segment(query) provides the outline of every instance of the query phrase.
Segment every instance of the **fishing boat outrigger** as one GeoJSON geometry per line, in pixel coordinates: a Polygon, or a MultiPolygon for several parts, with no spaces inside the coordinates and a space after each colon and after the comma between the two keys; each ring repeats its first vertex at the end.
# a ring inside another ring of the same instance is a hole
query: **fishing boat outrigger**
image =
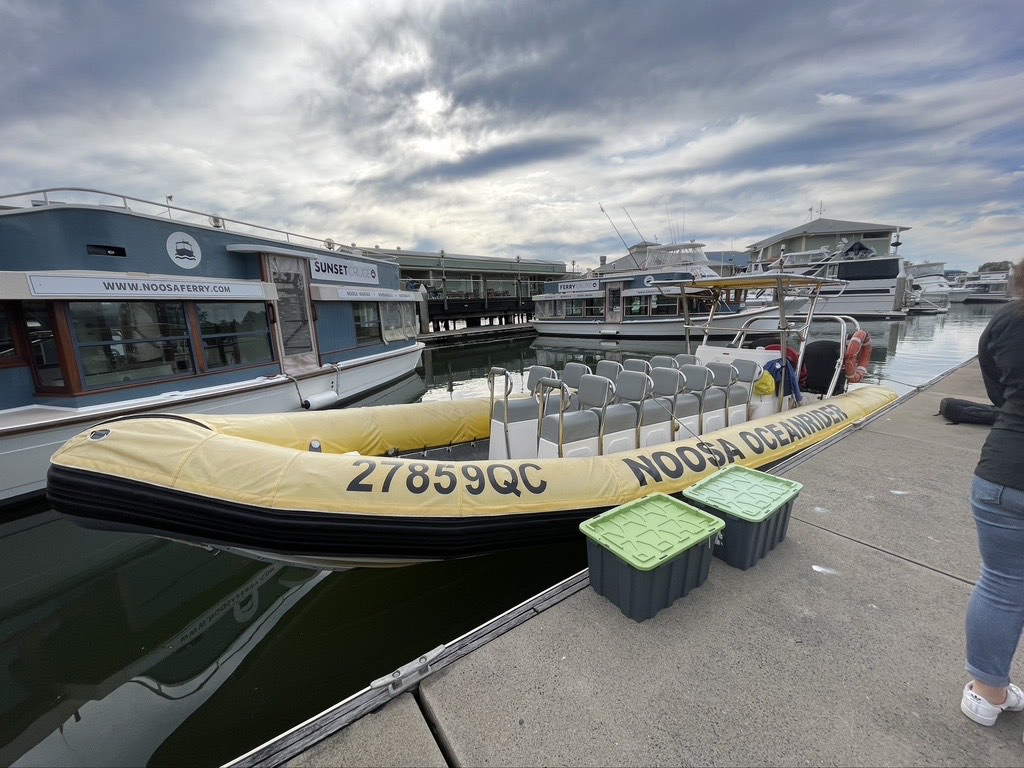
{"type": "Polygon", "coordinates": [[[727,347],[706,344],[714,318],[693,329],[694,350],[590,371],[567,365],[561,372],[540,365],[529,369],[523,395],[513,395],[513,376],[503,369],[491,369],[491,397],[318,412],[263,415],[142,415],[112,420],[80,433],[53,455],[47,489],[54,507],[85,527],[149,533],[189,542],[295,560],[408,561],[466,556],[579,536],[578,523],[602,511],[654,492],[676,494],[724,465],[767,466],[841,432],[886,408],[897,396],[888,388],[868,384],[849,388],[843,376],[850,317],[813,318],[814,299],[826,279],[776,275],[687,281],[685,291],[733,291],[737,284],[807,292],[809,308],[797,326],[782,314],[775,321],[778,345],[764,343],[764,326],[741,329],[727,347]],[[806,343],[812,319],[836,322],[840,339],[806,343]],[[760,395],[764,372],[775,369],[781,384],[760,395]],[[762,337],[758,347],[749,347],[754,330],[762,337]],[[815,369],[798,383],[804,366],[815,369]]]}

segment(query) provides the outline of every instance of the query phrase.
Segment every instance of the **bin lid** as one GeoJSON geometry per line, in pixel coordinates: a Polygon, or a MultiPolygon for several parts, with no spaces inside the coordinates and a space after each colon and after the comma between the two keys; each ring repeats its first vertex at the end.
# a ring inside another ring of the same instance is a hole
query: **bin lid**
{"type": "Polygon", "coordinates": [[[760,522],[797,496],[803,486],[798,482],[734,464],[720,470],[683,491],[683,495],[689,500],[709,507],[728,515],[751,522],[760,522]]]}
{"type": "Polygon", "coordinates": [[[588,537],[637,570],[650,571],[692,547],[705,541],[724,527],[724,521],[671,496],[661,493],[655,493],[611,509],[580,524],[579,528],[588,537]]]}

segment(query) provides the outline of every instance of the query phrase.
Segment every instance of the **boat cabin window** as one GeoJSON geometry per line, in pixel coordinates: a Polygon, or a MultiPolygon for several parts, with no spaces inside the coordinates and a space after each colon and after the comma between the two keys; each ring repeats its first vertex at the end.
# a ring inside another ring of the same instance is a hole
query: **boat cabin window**
{"type": "Polygon", "coordinates": [[[652,295],[650,298],[650,307],[651,315],[660,316],[674,316],[678,314],[678,297],[673,295],[652,295]]]}
{"type": "Polygon", "coordinates": [[[416,316],[416,306],[411,302],[382,302],[379,306],[381,317],[382,336],[385,342],[398,341],[415,338],[417,334],[416,316]]]}
{"type": "Polygon", "coordinates": [[[84,386],[89,389],[119,383],[194,374],[195,368],[184,304],[180,302],[150,301],[125,301],[121,302],[71,302],[69,306],[84,386]]]}
{"type": "Polygon", "coordinates": [[[377,344],[382,341],[380,314],[377,303],[358,302],[353,304],[353,315],[354,319],[357,345],[377,344]]]}
{"type": "Polygon", "coordinates": [[[307,356],[314,351],[309,306],[307,296],[307,267],[298,258],[268,254],[267,258],[271,280],[278,290],[278,322],[285,356],[307,356]]]}
{"type": "Polygon", "coordinates": [[[201,333],[204,358],[207,370],[231,366],[265,363],[274,360],[265,302],[208,302],[195,305],[201,333]]]}
{"type": "Polygon", "coordinates": [[[12,324],[9,318],[7,310],[5,306],[0,303],[0,364],[11,361],[16,360],[18,357],[13,334],[12,324]]]}
{"type": "Polygon", "coordinates": [[[41,301],[29,301],[23,303],[23,313],[30,346],[34,373],[37,385],[41,389],[59,389],[65,386],[64,376],[61,368],[57,344],[54,333],[53,315],[49,303],[41,301]]]}
{"type": "Polygon", "coordinates": [[[648,308],[649,304],[647,296],[633,296],[626,299],[626,315],[629,317],[648,316],[648,308]]]}
{"type": "Polygon", "coordinates": [[[835,276],[843,280],[890,279],[898,277],[900,268],[899,259],[866,259],[861,261],[841,262],[833,266],[838,268],[835,276]]]}

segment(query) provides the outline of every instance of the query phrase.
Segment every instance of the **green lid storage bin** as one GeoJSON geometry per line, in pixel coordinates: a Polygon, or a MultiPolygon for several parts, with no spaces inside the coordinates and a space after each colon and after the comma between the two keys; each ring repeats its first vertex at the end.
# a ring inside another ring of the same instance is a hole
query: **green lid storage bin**
{"type": "Polygon", "coordinates": [[[715,542],[714,555],[724,560],[730,565],[745,570],[753,566],[785,538],[794,501],[803,487],[800,483],[738,465],[730,465],[683,491],[684,497],[696,506],[722,518],[726,523],[724,532],[715,542]]]}
{"type": "Polygon", "coordinates": [[[611,509],[580,524],[580,529],[586,536],[591,585],[597,593],[611,600],[627,616],[637,621],[647,620],[706,580],[710,569],[712,542],[715,536],[725,526],[721,519],[663,493],[656,493],[611,509]]]}

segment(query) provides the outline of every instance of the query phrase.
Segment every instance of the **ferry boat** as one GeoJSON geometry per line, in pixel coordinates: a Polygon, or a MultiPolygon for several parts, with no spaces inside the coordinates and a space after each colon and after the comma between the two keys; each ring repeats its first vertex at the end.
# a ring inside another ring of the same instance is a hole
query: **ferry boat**
{"type": "Polygon", "coordinates": [[[977,272],[966,275],[959,284],[951,288],[949,294],[949,301],[955,303],[1006,303],[1012,298],[1008,291],[1008,285],[1010,278],[1010,272],[1003,272],[977,272]]]}
{"type": "Polygon", "coordinates": [[[792,252],[784,252],[778,259],[753,261],[748,271],[752,274],[780,271],[792,274],[825,277],[844,282],[822,290],[818,307],[819,312],[868,319],[900,319],[906,316],[907,276],[902,265],[902,258],[893,252],[881,256],[860,241],[849,243],[844,237],[836,250],[826,247],[816,250],[792,252]]]}
{"type": "MultiPolygon", "coordinates": [[[[679,339],[688,324],[707,320],[712,309],[710,295],[707,291],[681,287],[681,280],[693,278],[717,278],[700,242],[665,244],[643,243],[630,249],[630,255],[606,267],[601,267],[582,277],[546,284],[544,293],[533,296],[535,316],[531,323],[540,336],[571,336],[577,339],[599,338],[608,339],[679,339]]],[[[747,308],[745,288],[720,294],[714,310],[718,313],[715,336],[732,335],[752,318],[778,318],[777,307],[767,304],[747,308]]],[[[805,297],[789,297],[791,312],[806,303],[805,297]]]]}
{"type": "Polygon", "coordinates": [[[814,316],[815,293],[835,281],[795,276],[742,276],[684,281],[687,287],[718,294],[773,286],[780,294],[793,287],[811,295],[808,312],[800,322],[778,317],[778,346],[760,341],[752,348],[744,328],[727,347],[707,344],[714,318],[692,328],[693,352],[588,368],[580,362],[559,371],[540,365],[530,369],[523,394],[515,395],[507,370],[490,370],[490,397],[264,416],[156,415],[113,419],[79,433],[52,456],[47,493],[54,508],[84,527],[146,533],[287,562],[392,563],[460,557],[578,537],[580,522],[607,509],[657,492],[675,494],[730,463],[762,468],[831,437],[878,413],[897,398],[891,389],[862,382],[871,356],[869,335],[849,318],[814,316]],[[807,343],[812,320],[837,323],[839,341],[824,338],[807,343]]]}
{"type": "Polygon", "coordinates": [[[53,451],[84,428],[111,417],[154,412],[225,413],[268,413],[329,408],[402,381],[415,371],[424,345],[416,339],[419,293],[400,289],[398,264],[351,247],[177,207],[94,190],[69,188],[39,190],[0,197],[0,486],[0,504],[18,503],[44,491],[46,470],[53,451]]]}

